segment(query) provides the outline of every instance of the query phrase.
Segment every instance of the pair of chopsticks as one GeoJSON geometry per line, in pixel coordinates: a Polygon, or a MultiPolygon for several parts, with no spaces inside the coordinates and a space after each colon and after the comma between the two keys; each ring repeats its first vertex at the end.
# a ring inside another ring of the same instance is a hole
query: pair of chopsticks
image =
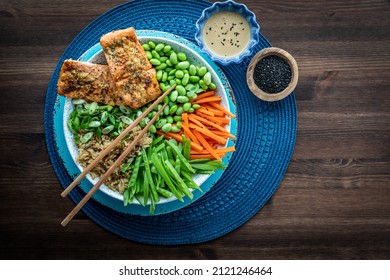
{"type": "MultiPolygon", "coordinates": [[[[68,215],[60,224],[65,227],[79,211],[88,201],[104,182],[119,165],[123,160],[130,152],[134,148],[138,142],[148,130],[149,128],[155,121],[163,111],[167,104],[166,102],[158,111],[155,115],[133,141],[124,151],[107,171],[78,204],[74,208],[68,215]]],[[[61,196],[64,197],[98,164],[129,132],[137,126],[139,122],[149,114],[171,91],[175,88],[176,84],[170,88],[163,94],[150,106],[131,124],[113,141],[109,145],[109,146],[98,155],[94,161],[90,163],[78,177],[61,193],[61,196]]]]}

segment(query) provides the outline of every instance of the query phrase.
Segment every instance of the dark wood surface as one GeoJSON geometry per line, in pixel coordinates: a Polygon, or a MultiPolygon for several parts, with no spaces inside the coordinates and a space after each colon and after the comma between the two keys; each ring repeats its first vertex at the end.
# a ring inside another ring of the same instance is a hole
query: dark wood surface
{"type": "Polygon", "coordinates": [[[59,223],[74,206],[70,199],[62,199],[59,195],[62,189],[53,170],[46,149],[44,137],[43,116],[46,90],[56,63],[72,39],[90,22],[100,14],[125,1],[115,0],[80,0],[10,1],[0,0],[0,215],[0,259],[390,259],[390,4],[389,0],[355,1],[270,1],[242,0],[257,16],[262,32],[273,45],[288,50],[296,59],[301,73],[296,93],[299,120],[295,151],[284,179],[273,197],[258,214],[238,229],[218,239],[201,244],[180,246],[154,246],[141,244],[124,239],[100,227],[83,214],[79,213],[69,227],[63,228],[59,223]]]}

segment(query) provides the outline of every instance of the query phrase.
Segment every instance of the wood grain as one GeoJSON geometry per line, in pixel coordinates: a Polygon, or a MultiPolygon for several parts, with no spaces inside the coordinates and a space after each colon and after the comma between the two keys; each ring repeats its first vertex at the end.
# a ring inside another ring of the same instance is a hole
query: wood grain
{"type": "Polygon", "coordinates": [[[70,1],[58,0],[8,1],[0,0],[0,198],[0,259],[390,259],[390,253],[390,57],[390,2],[385,0],[341,1],[268,1],[242,0],[256,15],[263,33],[273,46],[287,50],[297,61],[300,74],[296,94],[298,113],[298,132],[293,157],[281,185],[263,209],[243,226],[224,236],[206,243],[180,246],[154,246],[141,244],[124,239],[98,226],[82,213],[77,214],[69,227],[63,228],[60,223],[65,214],[75,206],[71,201],[60,197],[62,189],[53,170],[46,150],[43,125],[45,93],[55,65],[68,44],[94,18],[124,1],[114,0],[93,1],[89,0],[70,1]]]}

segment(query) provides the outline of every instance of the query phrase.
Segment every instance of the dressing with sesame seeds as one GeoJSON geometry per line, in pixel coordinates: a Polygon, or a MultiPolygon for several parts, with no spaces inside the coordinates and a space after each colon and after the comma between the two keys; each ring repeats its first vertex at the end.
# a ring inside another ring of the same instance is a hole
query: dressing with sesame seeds
{"type": "Polygon", "coordinates": [[[207,21],[202,32],[204,42],[208,49],[216,55],[222,57],[233,57],[244,51],[248,46],[250,39],[250,30],[249,25],[245,18],[238,13],[229,11],[221,11],[211,16],[207,21]]]}

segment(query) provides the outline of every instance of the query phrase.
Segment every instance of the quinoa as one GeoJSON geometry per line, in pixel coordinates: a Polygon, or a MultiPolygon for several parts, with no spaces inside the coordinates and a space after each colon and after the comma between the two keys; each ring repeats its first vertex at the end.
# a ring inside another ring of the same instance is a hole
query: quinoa
{"type": "MultiPolygon", "coordinates": [[[[105,181],[105,185],[111,189],[120,193],[123,193],[127,187],[129,176],[131,173],[131,169],[123,173],[121,169],[123,165],[129,162],[131,163],[135,158],[141,154],[141,149],[149,146],[152,141],[147,132],[137,144],[135,148],[129,153],[123,161],[105,181]]],[[[100,138],[95,135],[86,143],[82,143],[78,144],[79,153],[77,161],[85,168],[115,139],[108,135],[102,135],[100,138]]],[[[127,138],[119,142],[117,146],[94,167],[90,172],[91,178],[101,177],[110,167],[141,131],[141,127],[137,126],[129,133],[127,138]]]]}

